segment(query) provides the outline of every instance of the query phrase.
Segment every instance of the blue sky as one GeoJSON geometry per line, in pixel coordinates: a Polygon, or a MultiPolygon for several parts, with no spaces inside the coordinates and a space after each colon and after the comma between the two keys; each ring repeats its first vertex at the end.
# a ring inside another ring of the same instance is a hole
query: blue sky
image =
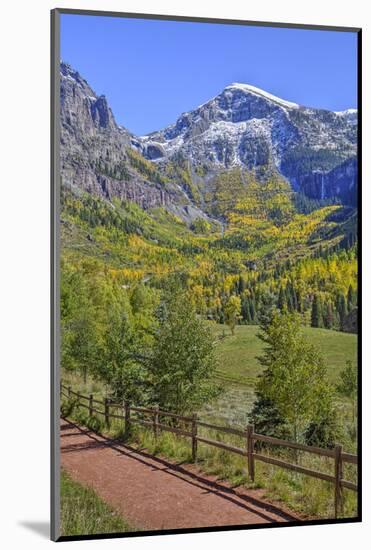
{"type": "Polygon", "coordinates": [[[357,33],[274,28],[251,26],[114,18],[97,16],[62,14],[61,19],[61,58],[80,72],[98,95],[105,94],[117,121],[139,136],[160,129],[174,122],[181,113],[192,109],[218,94],[224,87],[233,82],[249,83],[288,100],[308,106],[337,110],[357,107],[357,33]]]}

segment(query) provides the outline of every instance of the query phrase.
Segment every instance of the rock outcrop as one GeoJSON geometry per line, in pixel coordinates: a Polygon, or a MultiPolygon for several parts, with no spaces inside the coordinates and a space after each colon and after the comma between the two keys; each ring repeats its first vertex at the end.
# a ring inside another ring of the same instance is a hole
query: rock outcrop
{"type": "Polygon", "coordinates": [[[63,184],[89,192],[107,199],[115,197],[135,202],[144,208],[163,206],[171,203],[173,194],[161,184],[146,177],[131,165],[127,150],[131,151],[131,134],[124,128],[117,124],[105,97],[96,95],[87,82],[67,64],[61,63],[61,175],[63,184]]]}

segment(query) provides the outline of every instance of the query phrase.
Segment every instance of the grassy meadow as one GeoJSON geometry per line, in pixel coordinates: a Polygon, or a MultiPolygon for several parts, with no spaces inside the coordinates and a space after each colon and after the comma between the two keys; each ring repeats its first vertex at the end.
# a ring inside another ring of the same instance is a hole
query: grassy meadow
{"type": "MultiPolygon", "coordinates": [[[[217,345],[216,350],[218,362],[218,374],[223,379],[240,384],[252,384],[262,370],[256,357],[261,354],[264,344],[256,337],[260,327],[253,325],[238,325],[235,329],[235,335],[232,336],[230,330],[224,325],[211,323],[217,345]]],[[[357,335],[319,328],[305,327],[302,329],[310,342],[318,347],[322,353],[327,367],[330,380],[335,381],[347,360],[356,361],[357,357],[357,335]]]]}

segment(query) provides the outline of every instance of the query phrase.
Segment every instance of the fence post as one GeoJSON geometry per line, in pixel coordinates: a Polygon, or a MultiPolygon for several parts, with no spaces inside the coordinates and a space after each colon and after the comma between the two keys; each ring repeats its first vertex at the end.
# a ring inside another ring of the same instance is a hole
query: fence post
{"type": "Polygon", "coordinates": [[[71,394],[71,386],[68,386],[68,397],[70,400],[71,394]]]}
{"type": "Polygon", "coordinates": [[[255,471],[254,454],[253,456],[254,450],[254,426],[250,424],[248,425],[247,426],[246,430],[247,442],[246,440],[247,448],[248,470],[250,479],[254,482],[255,476],[255,471]]]}
{"type": "Polygon", "coordinates": [[[338,518],[339,512],[342,513],[343,511],[343,493],[341,484],[341,480],[343,476],[342,453],[342,445],[336,445],[335,448],[335,518],[338,518]]]}
{"type": "Polygon", "coordinates": [[[154,407],[153,424],[153,429],[155,438],[157,438],[159,434],[159,425],[158,427],[159,421],[159,405],[155,405],[154,407]]]}
{"type": "Polygon", "coordinates": [[[192,461],[196,463],[197,457],[197,414],[193,414],[192,417],[192,461]]]}
{"type": "Polygon", "coordinates": [[[93,413],[93,394],[90,394],[89,401],[89,417],[92,417],[93,413]]]}
{"type": "Polygon", "coordinates": [[[109,416],[109,401],[111,401],[107,398],[105,398],[104,405],[104,406],[105,424],[108,429],[110,425],[109,416]]]}
{"type": "Polygon", "coordinates": [[[124,404],[125,410],[125,435],[128,436],[130,435],[130,405],[126,400],[124,404]]]}

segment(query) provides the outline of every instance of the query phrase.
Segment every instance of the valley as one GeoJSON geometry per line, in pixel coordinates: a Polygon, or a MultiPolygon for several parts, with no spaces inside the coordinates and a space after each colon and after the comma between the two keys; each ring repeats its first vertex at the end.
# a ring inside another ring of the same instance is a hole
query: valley
{"type": "MultiPolygon", "coordinates": [[[[174,415],[198,414],[203,421],[245,429],[247,424],[255,424],[260,433],[330,449],[340,442],[348,452],[357,452],[356,400],[358,286],[357,151],[357,113],[351,110],[335,112],[306,108],[245,84],[232,84],[202,106],[180,116],[173,125],[146,136],[136,136],[116,122],[105,96],[98,96],[78,72],[65,63],[61,63],[61,358],[63,382],[84,394],[141,407],[157,407],[174,415]],[[282,373],[274,381],[275,368],[282,373]]],[[[257,482],[294,508],[317,517],[329,517],[332,489],[311,479],[298,482],[296,477],[262,465],[257,482]]],[[[236,485],[248,483],[244,457],[227,458],[223,451],[202,451],[202,469],[236,485]]],[[[157,442],[147,430],[134,431],[130,443],[177,460],[189,460],[189,446],[171,434],[163,433],[157,442]]],[[[63,414],[98,431],[105,431],[101,416],[85,417],[72,398],[62,402],[63,414]]],[[[329,469],[329,464],[301,457],[302,466],[329,469]]],[[[346,499],[347,514],[355,515],[356,503],[353,493],[346,499]]],[[[117,424],[111,435],[125,440],[122,427],[117,424]]],[[[355,480],[354,468],[349,475],[355,480]]]]}

